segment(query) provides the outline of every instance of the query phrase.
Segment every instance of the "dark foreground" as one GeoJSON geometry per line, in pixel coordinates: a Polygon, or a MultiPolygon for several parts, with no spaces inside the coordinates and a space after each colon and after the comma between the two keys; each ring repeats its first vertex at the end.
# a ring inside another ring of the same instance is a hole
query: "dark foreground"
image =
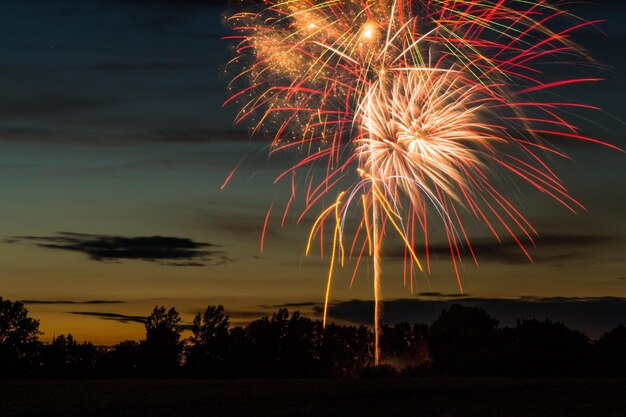
{"type": "Polygon", "coordinates": [[[626,380],[589,379],[585,380],[540,379],[426,379],[245,380],[210,381],[180,380],[101,380],[0,382],[0,416],[109,416],[113,417],[210,416],[317,416],[436,416],[445,417],[468,416],[484,417],[499,416],[507,417],[578,416],[626,417],[626,380]]]}

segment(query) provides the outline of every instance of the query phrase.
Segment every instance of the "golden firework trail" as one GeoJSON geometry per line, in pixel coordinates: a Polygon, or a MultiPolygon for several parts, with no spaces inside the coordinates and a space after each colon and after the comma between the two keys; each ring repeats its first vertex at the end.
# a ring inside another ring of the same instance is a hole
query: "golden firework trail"
{"type": "Polygon", "coordinates": [[[548,92],[570,84],[596,82],[598,78],[552,78],[556,72],[543,70],[554,65],[593,62],[569,39],[572,32],[599,22],[585,21],[543,0],[266,0],[260,3],[243,2],[241,10],[230,15],[226,21],[235,33],[235,56],[228,66],[239,69],[229,86],[232,94],[227,103],[235,103],[240,110],[235,122],[249,121],[253,132],[272,136],[271,153],[293,149],[303,157],[275,179],[291,178],[292,191],[282,217],[283,224],[297,192],[296,175],[302,175],[304,186],[304,209],[298,219],[314,209],[320,212],[310,231],[306,252],[310,252],[317,237],[324,255],[324,225],[332,223],[332,242],[324,312],[326,322],[334,267],[348,256],[357,257],[353,280],[363,255],[374,258],[375,335],[374,362],[378,365],[381,304],[381,262],[383,238],[392,232],[405,244],[404,283],[412,289],[416,270],[430,273],[429,224],[431,217],[442,224],[459,288],[463,292],[459,269],[463,254],[468,254],[478,264],[462,219],[473,216],[498,240],[509,234],[532,263],[526,247],[538,233],[501,188],[502,178],[513,178],[528,184],[575,212],[584,208],[567,190],[545,156],[568,158],[559,148],[560,143],[573,139],[609,145],[583,134],[568,118],[570,109],[594,109],[589,105],[552,99],[548,92]],[[360,205],[361,221],[350,242],[343,236],[349,208],[360,205]],[[333,196],[331,205],[324,206],[325,196],[333,196]],[[324,176],[314,175],[322,167],[324,176]]]}

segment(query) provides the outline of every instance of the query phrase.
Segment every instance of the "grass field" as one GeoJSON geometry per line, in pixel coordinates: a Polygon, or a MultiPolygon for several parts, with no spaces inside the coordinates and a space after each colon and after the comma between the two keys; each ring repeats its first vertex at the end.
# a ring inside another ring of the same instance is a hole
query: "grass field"
{"type": "Polygon", "coordinates": [[[587,380],[541,379],[451,379],[426,378],[418,379],[229,380],[225,381],[189,380],[86,380],[64,381],[0,381],[0,415],[13,417],[32,416],[92,416],[131,417],[242,416],[250,417],[299,416],[371,416],[454,417],[461,416],[490,417],[494,416],[511,417],[576,417],[581,416],[626,417],[626,380],[591,379],[587,380]]]}

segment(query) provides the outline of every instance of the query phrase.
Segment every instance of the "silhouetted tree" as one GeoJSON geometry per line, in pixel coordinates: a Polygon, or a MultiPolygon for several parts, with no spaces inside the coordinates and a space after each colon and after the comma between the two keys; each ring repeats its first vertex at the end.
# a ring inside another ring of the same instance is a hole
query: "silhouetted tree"
{"type": "Polygon", "coordinates": [[[626,328],[623,324],[601,336],[594,345],[594,363],[596,366],[596,373],[605,376],[615,376],[626,377],[626,328]]]}
{"type": "Polygon", "coordinates": [[[239,359],[231,360],[231,364],[239,369],[239,375],[263,377],[309,376],[319,372],[317,365],[316,342],[319,338],[316,325],[309,319],[296,312],[290,316],[287,309],[281,308],[270,317],[266,317],[252,322],[245,329],[239,328],[232,329],[231,334],[232,351],[239,359]]]}
{"type": "Polygon", "coordinates": [[[140,344],[134,341],[127,340],[119,343],[110,348],[103,349],[100,353],[98,367],[101,375],[113,377],[134,377],[138,375],[138,371],[140,351],[140,344]]]}
{"type": "Polygon", "coordinates": [[[159,307],[155,306],[151,315],[147,317],[145,324],[146,334],[146,339],[140,343],[140,369],[143,374],[149,376],[171,376],[175,374],[179,367],[181,358],[182,348],[180,337],[182,331],[179,325],[181,320],[178,312],[173,307],[168,310],[163,306],[159,307]]]}
{"type": "Polygon", "coordinates": [[[429,335],[429,351],[433,366],[436,371],[447,375],[492,375],[497,368],[498,361],[499,333],[497,328],[498,321],[490,317],[485,310],[475,307],[452,305],[448,309],[444,309],[435,322],[431,325],[429,335]]]}
{"type": "Polygon", "coordinates": [[[508,370],[506,373],[519,376],[568,376],[581,375],[587,372],[591,357],[591,347],[589,339],[579,331],[570,329],[563,324],[548,321],[533,320],[519,320],[514,328],[505,330],[506,347],[501,350],[505,352],[505,359],[502,364],[502,368],[508,370]]]}
{"type": "MultiPolygon", "coordinates": [[[[322,335],[318,346],[319,368],[322,374],[328,376],[355,376],[359,374],[361,369],[372,362],[373,346],[373,332],[368,328],[364,326],[344,326],[330,323],[321,331],[322,335]]],[[[317,321],[317,325],[321,327],[321,322],[317,321]]]]}
{"type": "Polygon", "coordinates": [[[28,311],[22,303],[5,300],[0,296],[0,370],[1,368],[0,377],[24,377],[28,371],[32,371],[35,364],[35,360],[39,346],[39,321],[28,316],[28,311]]]}
{"type": "Polygon", "coordinates": [[[208,306],[204,313],[197,313],[194,319],[192,329],[193,335],[187,340],[188,344],[186,350],[186,368],[194,374],[205,376],[223,376],[227,374],[228,368],[228,358],[230,346],[229,317],[225,315],[223,305],[217,306],[208,306]]]}
{"type": "MultiPolygon", "coordinates": [[[[343,377],[347,376],[384,377],[399,375],[397,368],[404,367],[401,374],[408,376],[446,375],[463,376],[581,376],[585,375],[626,376],[626,327],[620,326],[600,337],[593,345],[583,333],[551,321],[521,320],[512,328],[499,329],[497,321],[480,308],[455,305],[443,310],[433,325],[400,323],[383,326],[381,340],[383,366],[373,366],[373,332],[365,326],[347,326],[330,323],[324,328],[321,321],[304,317],[297,311],[292,314],[282,308],[270,316],[253,321],[249,325],[230,328],[229,319],[221,306],[211,306],[194,317],[191,336],[185,343],[186,375],[217,377],[343,377]]],[[[29,318],[24,305],[0,299],[0,377],[40,376],[54,378],[170,376],[180,375],[183,344],[181,340],[180,316],[174,308],[156,307],[145,321],[146,338],[143,342],[125,341],[111,347],[97,348],[88,342],[78,343],[70,334],[57,336],[48,346],[37,341],[39,321],[29,318]]]]}
{"type": "Polygon", "coordinates": [[[315,343],[317,336],[313,322],[309,319],[302,316],[299,311],[293,312],[287,323],[286,327],[286,331],[281,341],[279,363],[279,372],[281,376],[311,376],[316,370],[315,343]]]}
{"type": "Polygon", "coordinates": [[[420,366],[428,362],[428,325],[422,324],[416,324],[412,326],[406,322],[393,324],[393,326],[387,325],[382,326],[381,345],[381,357],[384,362],[398,367],[411,366],[420,366]]]}
{"type": "Polygon", "coordinates": [[[429,325],[417,323],[413,325],[412,332],[412,340],[410,348],[410,357],[416,361],[415,365],[420,366],[430,363],[430,357],[428,348],[429,330],[429,325]]]}
{"type": "Polygon", "coordinates": [[[59,378],[64,377],[76,378],[81,377],[90,377],[95,375],[97,355],[97,350],[94,345],[88,342],[78,343],[71,334],[66,335],[59,335],[53,339],[52,343],[46,346],[43,351],[43,364],[45,375],[49,377],[59,378]]]}
{"type": "Polygon", "coordinates": [[[246,335],[243,349],[244,359],[251,376],[275,377],[280,375],[281,371],[280,367],[281,357],[281,348],[282,340],[286,337],[289,314],[287,309],[281,308],[269,318],[267,317],[251,322],[246,328],[246,335]]]}
{"type": "Polygon", "coordinates": [[[252,353],[251,348],[251,344],[248,338],[248,326],[244,327],[238,326],[230,329],[230,347],[228,357],[229,368],[228,372],[229,376],[235,376],[240,377],[251,376],[251,371],[250,364],[254,359],[248,356],[252,353]]]}
{"type": "Polygon", "coordinates": [[[380,340],[381,356],[383,359],[390,358],[403,358],[406,356],[410,346],[412,337],[411,327],[409,323],[404,322],[402,323],[398,323],[392,326],[388,325],[383,325],[381,328],[381,336],[380,340]]]}

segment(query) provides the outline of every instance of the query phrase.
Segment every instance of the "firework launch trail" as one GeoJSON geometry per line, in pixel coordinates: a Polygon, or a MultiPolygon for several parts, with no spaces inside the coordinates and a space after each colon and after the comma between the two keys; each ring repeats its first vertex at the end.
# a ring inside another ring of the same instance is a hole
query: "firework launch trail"
{"type": "Polygon", "coordinates": [[[592,105],[553,98],[567,85],[597,82],[600,78],[554,78],[555,69],[582,63],[591,68],[595,63],[570,39],[572,32],[600,23],[579,18],[543,0],[331,0],[327,1],[267,0],[258,4],[247,2],[227,19],[236,44],[235,55],[228,67],[238,69],[230,85],[230,102],[240,109],[235,123],[249,123],[252,133],[272,137],[270,153],[292,151],[302,157],[275,179],[291,181],[291,193],[281,218],[283,225],[296,196],[301,197],[305,207],[298,215],[299,220],[312,211],[319,213],[310,231],[306,253],[311,251],[317,238],[323,255],[326,250],[324,229],[333,231],[324,314],[326,324],[334,268],[348,257],[356,257],[353,281],[363,256],[371,256],[374,265],[375,333],[374,362],[378,364],[381,305],[381,257],[384,238],[395,233],[405,247],[404,284],[412,290],[416,273],[430,273],[429,243],[433,220],[439,224],[447,241],[459,291],[463,292],[459,268],[466,254],[478,266],[464,222],[472,218],[497,240],[509,235],[532,263],[525,245],[532,244],[538,233],[514,202],[505,196],[505,185],[513,180],[526,183],[574,213],[585,208],[570,194],[554,170],[552,159],[569,158],[560,148],[566,141],[579,140],[615,147],[582,134],[571,112],[594,109],[592,105]],[[345,233],[348,213],[358,213],[357,230],[349,238],[345,233]]]}

